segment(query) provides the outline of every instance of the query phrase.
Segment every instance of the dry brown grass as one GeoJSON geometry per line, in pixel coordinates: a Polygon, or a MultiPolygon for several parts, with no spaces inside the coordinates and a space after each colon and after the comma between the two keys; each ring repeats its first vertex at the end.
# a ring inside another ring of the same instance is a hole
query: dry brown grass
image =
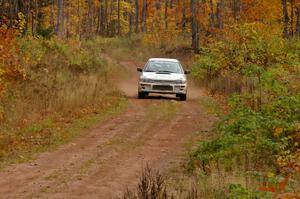
{"type": "Polygon", "coordinates": [[[7,160],[16,159],[24,159],[24,152],[31,153],[35,151],[45,150],[50,147],[64,142],[75,136],[73,132],[90,125],[104,116],[111,112],[117,112],[125,103],[121,93],[108,80],[111,74],[118,69],[118,66],[110,66],[101,55],[101,51],[97,48],[97,44],[89,43],[79,43],[76,41],[62,41],[54,39],[49,40],[29,39],[20,40],[20,45],[29,62],[23,63],[26,70],[27,77],[25,81],[9,85],[6,93],[0,99],[0,107],[4,117],[0,122],[0,162],[4,164],[7,160]]]}

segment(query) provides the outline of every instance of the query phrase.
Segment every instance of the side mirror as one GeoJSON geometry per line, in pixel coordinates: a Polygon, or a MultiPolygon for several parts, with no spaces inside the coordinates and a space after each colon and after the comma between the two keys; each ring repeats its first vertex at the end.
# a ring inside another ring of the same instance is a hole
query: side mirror
{"type": "Polygon", "coordinates": [[[141,68],[137,68],[138,73],[139,72],[142,72],[144,70],[141,68]]]}
{"type": "Polygon", "coordinates": [[[192,72],[189,70],[185,70],[184,73],[186,74],[190,74],[192,72]]]}

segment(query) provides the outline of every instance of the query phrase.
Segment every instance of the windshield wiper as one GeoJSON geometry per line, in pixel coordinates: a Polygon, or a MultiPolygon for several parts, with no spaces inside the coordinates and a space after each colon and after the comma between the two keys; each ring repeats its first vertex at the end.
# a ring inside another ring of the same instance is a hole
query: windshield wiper
{"type": "Polygon", "coordinates": [[[156,73],[174,73],[171,71],[159,71],[156,73]]]}

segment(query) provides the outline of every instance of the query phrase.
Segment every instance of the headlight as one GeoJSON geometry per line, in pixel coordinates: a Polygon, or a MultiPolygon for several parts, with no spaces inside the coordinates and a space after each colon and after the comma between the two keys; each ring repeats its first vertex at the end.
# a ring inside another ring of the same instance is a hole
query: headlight
{"type": "Polygon", "coordinates": [[[151,79],[145,78],[147,77],[142,76],[141,78],[140,76],[140,81],[143,82],[151,82],[151,79]]]}

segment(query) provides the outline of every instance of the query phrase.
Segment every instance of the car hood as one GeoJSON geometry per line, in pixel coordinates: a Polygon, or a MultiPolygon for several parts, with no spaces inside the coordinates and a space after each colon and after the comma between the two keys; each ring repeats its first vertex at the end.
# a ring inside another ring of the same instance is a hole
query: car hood
{"type": "Polygon", "coordinates": [[[163,73],[147,72],[143,72],[141,77],[148,78],[146,79],[159,80],[186,80],[186,78],[185,74],[171,73],[161,74],[163,73]]]}

